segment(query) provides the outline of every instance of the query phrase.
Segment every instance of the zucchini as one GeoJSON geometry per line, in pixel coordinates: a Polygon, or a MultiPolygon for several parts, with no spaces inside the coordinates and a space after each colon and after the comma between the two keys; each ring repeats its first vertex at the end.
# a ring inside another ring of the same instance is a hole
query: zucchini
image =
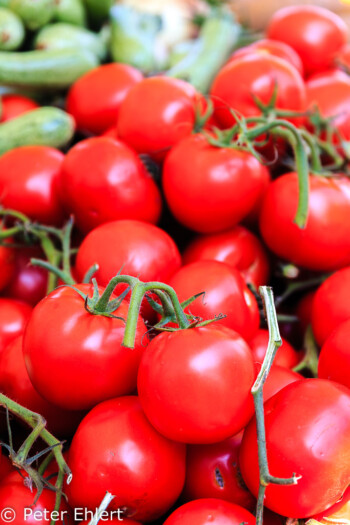
{"type": "Polygon", "coordinates": [[[67,88],[81,76],[98,65],[98,61],[95,55],[89,51],[84,49],[70,49],[48,50],[38,50],[19,53],[20,52],[0,52],[0,85],[35,88],[36,89],[50,89],[67,88]]]}
{"type": "Polygon", "coordinates": [[[57,108],[51,107],[43,107],[31,111],[4,123],[0,124],[0,155],[14,148],[27,145],[43,145],[60,148],[66,145],[73,138],[75,126],[73,118],[65,112],[57,108]]]}
{"type": "Polygon", "coordinates": [[[56,0],[55,7],[54,17],[55,21],[66,23],[78,26],[87,26],[87,16],[85,8],[81,0],[56,0]]]}

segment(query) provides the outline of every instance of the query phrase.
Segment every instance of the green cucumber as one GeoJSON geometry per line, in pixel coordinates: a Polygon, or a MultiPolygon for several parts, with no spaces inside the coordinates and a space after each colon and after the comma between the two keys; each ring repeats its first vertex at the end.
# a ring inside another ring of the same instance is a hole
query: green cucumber
{"type": "Polygon", "coordinates": [[[47,50],[70,48],[76,49],[78,48],[85,49],[96,55],[98,59],[103,60],[107,54],[107,48],[102,41],[98,34],[92,32],[87,29],[64,23],[56,23],[45,27],[39,31],[35,39],[34,44],[36,49],[47,50]]]}
{"type": "Polygon", "coordinates": [[[98,61],[95,55],[86,50],[80,49],[62,49],[58,50],[50,50],[46,51],[38,50],[19,53],[17,52],[0,52],[0,85],[9,85],[19,87],[26,87],[38,89],[50,89],[67,88],[81,76],[98,65],[98,61]]]}
{"type": "Polygon", "coordinates": [[[85,8],[81,0],[56,0],[54,18],[56,21],[70,24],[80,26],[86,26],[87,22],[87,16],[85,8]]]}
{"type": "Polygon", "coordinates": [[[51,107],[43,107],[24,114],[12,120],[0,124],[0,155],[16,147],[28,145],[43,145],[60,148],[68,144],[74,134],[74,122],[71,116],[65,112],[57,108],[51,107]]]}
{"type": "Polygon", "coordinates": [[[30,30],[34,31],[42,27],[52,20],[55,10],[55,0],[10,0],[8,7],[20,17],[26,27],[30,30]]]}
{"type": "Polygon", "coordinates": [[[18,49],[22,44],[24,40],[25,36],[25,31],[24,26],[20,18],[13,12],[11,10],[4,7],[0,7],[0,51],[10,51],[18,49]]]}

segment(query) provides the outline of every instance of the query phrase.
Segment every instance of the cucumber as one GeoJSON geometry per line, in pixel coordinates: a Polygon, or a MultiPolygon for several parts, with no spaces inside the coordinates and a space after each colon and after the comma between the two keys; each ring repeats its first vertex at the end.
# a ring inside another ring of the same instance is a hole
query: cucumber
{"type": "Polygon", "coordinates": [[[54,14],[54,18],[56,21],[70,24],[80,26],[86,26],[87,22],[87,14],[84,6],[81,0],[56,0],[55,10],[54,14]]]}
{"type": "Polygon", "coordinates": [[[11,0],[8,7],[20,17],[26,27],[30,30],[34,31],[42,27],[52,20],[55,10],[55,0],[11,0]]]}
{"type": "Polygon", "coordinates": [[[98,61],[95,55],[86,50],[78,49],[62,49],[58,50],[47,50],[49,51],[38,50],[19,53],[17,52],[0,52],[0,85],[9,85],[19,87],[26,87],[38,89],[50,89],[67,88],[81,76],[98,65],[98,61]]]}
{"type": "Polygon", "coordinates": [[[24,26],[21,20],[15,13],[8,9],[4,7],[0,7],[0,51],[10,51],[18,49],[22,44],[24,40],[25,36],[25,31],[24,26]]]}
{"type": "Polygon", "coordinates": [[[43,107],[24,114],[12,120],[6,122],[0,125],[0,155],[16,147],[28,145],[43,145],[60,148],[66,145],[72,138],[74,134],[74,121],[70,115],[60,109],[52,107],[43,107]]]}
{"type": "Polygon", "coordinates": [[[98,34],[92,32],[87,29],[64,23],[56,23],[45,27],[39,31],[35,39],[34,44],[36,49],[52,50],[57,49],[71,48],[76,49],[78,48],[85,49],[96,55],[98,59],[103,60],[107,54],[107,48],[102,41],[98,34]]]}

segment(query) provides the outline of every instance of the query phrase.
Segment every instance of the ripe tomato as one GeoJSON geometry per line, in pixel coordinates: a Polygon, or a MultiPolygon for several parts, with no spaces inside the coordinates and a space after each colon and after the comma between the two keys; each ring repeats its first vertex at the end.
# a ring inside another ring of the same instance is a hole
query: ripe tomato
{"type": "Polygon", "coordinates": [[[200,96],[193,86],[181,80],[163,76],[155,76],[143,80],[132,88],[121,105],[117,124],[118,136],[139,153],[147,153],[156,160],[161,160],[170,149],[183,138],[191,134],[195,124],[197,106],[200,102],[200,96]]]}
{"type": "MultiPolygon", "coordinates": [[[[321,379],[304,379],[288,385],[271,398],[265,404],[266,441],[269,471],[274,476],[285,478],[291,477],[294,473],[301,477],[296,485],[268,485],[264,503],[266,507],[282,515],[294,518],[305,518],[323,511],[339,500],[348,486],[350,477],[349,437],[350,427],[350,391],[342,385],[321,379]]],[[[257,446],[256,423],[253,419],[245,431],[240,452],[240,467],[245,483],[256,497],[259,487],[259,476],[257,446]]]]}
{"type": "Polygon", "coordinates": [[[20,95],[16,94],[3,94],[1,97],[1,101],[2,109],[0,121],[3,122],[13,119],[27,112],[40,107],[35,101],[25,96],[20,95]]]}
{"type": "MultiPolygon", "coordinates": [[[[263,388],[263,396],[264,402],[268,400],[283,388],[289,384],[304,378],[300,374],[289,369],[283,366],[274,363],[271,368],[263,388]]],[[[260,372],[261,364],[257,363],[256,366],[257,373],[260,372]]]]}
{"type": "MultiPolygon", "coordinates": [[[[274,360],[274,364],[287,368],[292,368],[297,365],[301,358],[301,354],[294,349],[292,345],[285,340],[284,339],[281,346],[278,350],[274,360]]],[[[262,363],[266,353],[269,337],[269,332],[265,329],[260,329],[252,338],[248,340],[249,345],[253,353],[254,361],[257,363],[262,363]]]]}
{"type": "Polygon", "coordinates": [[[318,377],[332,380],[344,385],[350,389],[350,349],[348,345],[350,330],[350,319],[340,324],[330,335],[322,346],[318,364],[318,377]]]}
{"type": "Polygon", "coordinates": [[[56,149],[45,146],[24,146],[12,149],[0,157],[0,202],[3,207],[18,210],[26,215],[31,219],[46,224],[60,225],[64,218],[62,206],[58,194],[58,185],[60,170],[64,155],[56,149]]]}
{"type": "Polygon", "coordinates": [[[267,29],[267,36],[271,39],[283,42],[291,46],[299,55],[303,63],[306,74],[327,69],[332,66],[334,58],[337,53],[347,41],[348,37],[348,30],[346,24],[340,17],[329,10],[319,6],[303,5],[291,6],[280,9],[274,14],[269,23],[267,29]]]}
{"type": "Polygon", "coordinates": [[[6,347],[6,346],[18,336],[22,334],[31,315],[32,309],[29,305],[23,302],[9,298],[0,298],[0,354],[6,347]]]}
{"type": "Polygon", "coordinates": [[[187,443],[198,444],[214,443],[226,439],[241,430],[247,423],[253,414],[253,401],[250,392],[255,376],[255,368],[250,350],[245,342],[236,332],[218,325],[212,325],[173,332],[160,333],[146,348],[140,363],[137,383],[140,400],[146,415],[152,424],[160,433],[173,440],[187,443]]]}
{"type": "Polygon", "coordinates": [[[143,412],[137,397],[129,396],[106,401],[96,406],[82,421],[72,441],[69,453],[69,464],[73,474],[72,482],[67,486],[66,491],[70,505],[74,507],[93,509],[99,505],[107,490],[116,496],[107,509],[123,508],[125,516],[136,520],[149,521],[162,515],[169,509],[179,496],[183,486],[185,477],[185,446],[168,440],[162,436],[150,425],[143,412]]]}
{"type": "Polygon", "coordinates": [[[247,229],[242,226],[237,226],[228,231],[216,234],[197,236],[187,247],[183,255],[183,261],[185,265],[191,263],[201,260],[215,260],[225,263],[231,267],[239,270],[246,282],[251,283],[257,288],[261,285],[267,284],[269,273],[269,264],[266,251],[259,239],[247,229]]]}
{"type": "Polygon", "coordinates": [[[202,498],[216,498],[231,502],[241,506],[251,511],[254,510],[255,503],[255,499],[248,490],[244,483],[238,467],[238,455],[243,435],[242,432],[226,440],[215,444],[207,445],[191,445],[187,446],[186,477],[185,484],[182,496],[185,501],[189,501],[202,498]]]}
{"type": "Polygon", "coordinates": [[[248,54],[252,52],[257,52],[263,55],[272,55],[283,59],[295,67],[302,76],[303,74],[303,65],[301,60],[299,56],[293,48],[287,44],[283,42],[275,40],[267,39],[261,39],[247,46],[241,48],[234,52],[231,57],[230,61],[240,57],[246,56],[248,54]]]}
{"type": "Polygon", "coordinates": [[[190,313],[205,320],[212,319],[219,314],[225,314],[227,317],[217,322],[222,325],[234,330],[247,340],[251,339],[258,331],[260,318],[258,306],[255,298],[244,282],[243,278],[238,270],[230,267],[226,264],[216,261],[208,261],[204,260],[185,265],[176,272],[168,283],[174,288],[181,302],[200,292],[205,292],[205,296],[199,296],[187,309],[190,313]]]}
{"type": "Polygon", "coordinates": [[[65,204],[66,209],[75,216],[77,227],[85,233],[106,222],[121,219],[134,219],[154,223],[158,221],[161,210],[161,198],[160,193],[154,181],[139,158],[128,146],[114,139],[101,137],[88,139],[80,142],[73,147],[66,156],[62,164],[61,181],[62,200],[65,204]]]}
{"type": "MultiPolygon", "coordinates": [[[[54,510],[55,506],[55,493],[49,489],[44,489],[37,502],[34,504],[36,493],[29,488],[28,477],[23,478],[19,472],[15,471],[7,475],[0,485],[0,507],[3,512],[1,520],[5,523],[13,522],[17,525],[38,525],[51,523],[51,514],[54,510]]],[[[58,525],[67,525],[73,523],[69,509],[63,498],[61,507],[57,514],[52,515],[58,525]]]]}
{"type": "Polygon", "coordinates": [[[322,285],[318,289],[315,294],[312,306],[311,320],[313,332],[316,340],[321,347],[333,331],[344,321],[350,318],[350,304],[349,300],[350,290],[350,266],[336,272],[326,279],[322,285]]]}
{"type": "Polygon", "coordinates": [[[15,266],[14,262],[15,260],[15,251],[10,247],[2,245],[0,248],[0,291],[2,291],[9,283],[13,277],[15,266]]]}
{"type": "MultiPolygon", "coordinates": [[[[23,349],[27,370],[34,387],[45,399],[64,409],[79,410],[88,409],[106,399],[131,393],[135,390],[138,365],[147,340],[143,337],[147,331],[142,319],[138,318],[134,350],[121,346],[126,324],[121,318],[126,319],[129,305],[124,301],[114,313],[118,318],[113,318],[100,315],[93,315],[84,308],[84,300],[72,287],[60,287],[43,299],[34,309],[25,333],[23,349]],[[44,320],[45,330],[40,329],[44,320]]],[[[78,285],[78,289],[92,297],[93,285],[78,285]]]]}
{"type": "Polygon", "coordinates": [[[255,525],[255,518],[252,514],[242,507],[238,505],[217,499],[211,498],[206,499],[199,499],[185,504],[174,511],[165,521],[163,525],[206,525],[210,523],[217,525],[239,525],[243,523],[247,525],[255,525]]]}
{"type": "Polygon", "coordinates": [[[123,220],[106,223],[92,230],[84,239],[77,254],[76,267],[78,279],[81,280],[90,267],[97,262],[100,268],[95,275],[99,284],[105,286],[122,268],[122,273],[138,277],[144,281],[159,281],[166,282],[181,265],[181,256],[172,238],[164,231],[153,225],[134,220],[123,220]]]}
{"type": "Polygon", "coordinates": [[[209,233],[220,232],[236,225],[258,206],[262,193],[266,191],[266,183],[269,179],[269,173],[267,168],[248,152],[230,148],[221,148],[211,145],[204,135],[196,134],[181,141],[167,156],[164,164],[162,184],[166,199],[170,209],[178,221],[193,230],[202,233],[209,233]]]}
{"type": "Polygon", "coordinates": [[[260,216],[260,230],[264,240],[270,249],[277,255],[297,265],[316,271],[331,271],[345,266],[350,263],[350,183],[345,177],[335,178],[327,178],[311,175],[309,176],[310,188],[308,220],[305,229],[300,229],[294,222],[298,199],[298,182],[296,173],[287,173],[271,183],[265,195],[260,216]]]}
{"type": "Polygon", "coordinates": [[[303,80],[300,74],[294,67],[284,60],[272,55],[262,55],[259,51],[233,60],[224,66],[219,72],[213,82],[210,95],[215,107],[215,116],[223,127],[231,127],[236,121],[231,112],[231,108],[246,117],[258,116],[261,112],[254,101],[255,96],[264,104],[269,104],[277,85],[277,93],[276,108],[295,111],[303,111],[305,107],[305,88],[303,80]]]}
{"type": "Polygon", "coordinates": [[[118,118],[120,106],[130,89],[136,84],[142,80],[143,76],[141,72],[129,65],[123,64],[112,63],[99,66],[80,77],[71,87],[67,96],[66,107],[67,111],[74,117],[78,129],[82,131],[97,134],[102,133],[112,126],[116,124],[118,118]]]}
{"type": "Polygon", "coordinates": [[[13,274],[11,280],[5,289],[4,294],[8,297],[21,300],[33,306],[34,306],[46,295],[48,276],[48,272],[44,269],[30,264],[30,258],[42,258],[43,254],[38,247],[22,247],[14,251],[13,274]]]}
{"type": "Polygon", "coordinates": [[[330,72],[326,72],[312,77],[306,82],[307,106],[310,110],[316,106],[324,118],[328,118],[332,117],[332,125],[336,127],[340,132],[345,140],[350,140],[350,113],[349,109],[350,99],[350,79],[348,75],[340,71],[330,72]],[[332,92],[332,96],[328,95],[332,92]]]}
{"type": "Polygon", "coordinates": [[[41,397],[34,388],[29,378],[25,364],[23,354],[23,336],[19,336],[6,347],[0,355],[0,391],[7,396],[29,409],[40,414],[47,420],[47,429],[56,436],[63,437],[69,437],[73,434],[84,414],[80,412],[74,412],[66,410],[61,410],[41,397]]]}
{"type": "Polygon", "coordinates": [[[350,518],[350,485],[340,500],[326,511],[316,516],[313,516],[314,519],[326,525],[334,524],[343,525],[348,525],[350,518]]]}

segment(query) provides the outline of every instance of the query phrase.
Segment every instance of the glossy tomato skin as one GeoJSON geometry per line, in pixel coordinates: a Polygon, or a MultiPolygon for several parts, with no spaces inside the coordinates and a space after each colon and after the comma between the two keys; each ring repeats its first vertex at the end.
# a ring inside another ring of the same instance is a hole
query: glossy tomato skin
{"type": "Polygon", "coordinates": [[[287,44],[283,42],[275,40],[269,39],[261,39],[247,46],[242,47],[235,51],[231,57],[230,61],[240,57],[246,56],[248,54],[253,52],[257,52],[262,55],[266,54],[275,56],[282,59],[286,61],[295,67],[303,77],[303,65],[301,60],[299,56],[293,48],[287,44]]]}
{"type": "MultiPolygon", "coordinates": [[[[17,470],[7,475],[2,481],[0,485],[0,503],[1,509],[8,509],[8,514],[4,514],[2,519],[4,523],[12,521],[8,518],[15,517],[15,525],[25,525],[46,524],[50,522],[50,516],[55,507],[55,493],[45,488],[34,506],[35,490],[31,491],[29,487],[25,485],[25,481],[29,482],[26,476],[26,481],[17,470]]],[[[73,520],[70,511],[66,503],[63,501],[58,515],[54,515],[57,525],[73,525],[73,520]]]]}
{"type": "Polygon", "coordinates": [[[350,287],[350,267],[346,267],[336,272],[327,278],[318,289],[315,294],[312,305],[311,317],[311,321],[313,333],[318,344],[322,346],[334,330],[343,322],[350,318],[350,305],[349,301],[350,287]]]}
{"type": "Polygon", "coordinates": [[[350,140],[350,113],[349,109],[350,99],[350,80],[348,75],[341,71],[332,71],[312,76],[306,83],[307,106],[310,110],[317,107],[320,113],[324,118],[328,118],[332,117],[332,123],[339,131],[345,140],[350,140]],[[332,96],[328,95],[332,92],[332,96]]]}
{"type": "MultiPolygon", "coordinates": [[[[27,369],[33,385],[44,398],[63,409],[80,410],[88,409],[106,399],[131,393],[135,390],[138,365],[147,340],[144,336],[147,330],[142,320],[138,317],[135,344],[133,351],[122,346],[125,328],[125,322],[121,319],[92,314],[85,309],[84,300],[77,291],[69,287],[61,287],[52,292],[36,306],[26,329],[23,350],[27,369]],[[40,329],[44,320],[45,330],[40,329]]],[[[126,320],[129,305],[124,301],[113,314],[126,320]]],[[[92,285],[78,285],[78,289],[92,297],[92,285]]]]}
{"type": "Polygon", "coordinates": [[[183,138],[191,134],[195,124],[196,108],[200,100],[200,96],[193,86],[181,80],[163,76],[155,76],[143,80],[132,88],[121,105],[117,124],[118,136],[139,153],[146,153],[156,160],[162,160],[167,152],[183,138]]]}
{"type": "Polygon", "coordinates": [[[239,271],[221,262],[204,260],[185,265],[178,270],[172,277],[169,282],[178,295],[180,302],[184,301],[198,293],[205,291],[205,295],[198,298],[190,304],[187,310],[193,315],[197,316],[204,320],[213,319],[221,313],[227,316],[216,323],[234,330],[247,340],[254,336],[258,330],[260,319],[258,305],[254,296],[245,283],[239,271]]]}
{"type": "Polygon", "coordinates": [[[35,306],[46,294],[47,289],[48,273],[45,269],[31,265],[30,258],[43,258],[43,253],[38,247],[32,247],[22,247],[14,252],[13,273],[10,281],[4,291],[4,295],[11,298],[21,300],[33,306],[35,306]]]}
{"type": "Polygon", "coordinates": [[[236,332],[220,326],[208,325],[208,326],[161,334],[151,341],[144,353],[140,364],[138,376],[138,390],[142,406],[148,419],[159,432],[170,439],[191,444],[206,444],[213,443],[226,439],[239,431],[247,424],[253,413],[253,404],[250,392],[255,376],[255,368],[250,350],[245,342],[236,332]]]}
{"type": "MultiPolygon", "coordinates": [[[[283,339],[281,347],[278,350],[274,360],[274,364],[290,369],[297,365],[301,358],[301,353],[298,353],[289,342],[283,339]]],[[[248,342],[253,354],[254,360],[257,363],[262,363],[266,353],[269,337],[269,332],[265,329],[259,329],[256,333],[248,342]]]]}
{"type": "Polygon", "coordinates": [[[164,514],[177,499],[183,487],[185,475],[185,446],[168,440],[162,436],[150,425],[143,412],[137,396],[128,396],[104,402],[96,406],[82,421],[73,439],[69,454],[69,464],[73,474],[73,480],[67,488],[68,501],[71,506],[92,509],[99,505],[107,490],[116,495],[109,508],[112,509],[122,508],[126,511],[123,516],[142,521],[150,521],[164,514]],[[96,436],[101,436],[97,441],[96,436]]]}
{"type": "Polygon", "coordinates": [[[260,215],[260,229],[263,239],[271,250],[277,255],[299,266],[316,271],[332,271],[345,266],[350,263],[350,199],[348,193],[350,188],[350,184],[344,177],[339,179],[331,179],[309,175],[309,181],[310,185],[309,210],[306,228],[300,229],[294,222],[298,199],[298,182],[296,173],[288,173],[280,177],[271,183],[265,195],[260,215]]]}
{"type": "Polygon", "coordinates": [[[306,74],[327,69],[332,66],[335,57],[337,53],[347,41],[348,37],[348,32],[346,24],[340,17],[329,10],[318,6],[313,6],[300,5],[296,6],[285,7],[277,11],[270,20],[267,30],[267,34],[268,38],[286,43],[292,47],[299,55],[303,63],[306,74]]]}
{"type": "Polygon", "coordinates": [[[26,326],[32,312],[32,308],[27,304],[22,301],[20,301],[5,297],[0,299],[0,353],[4,350],[9,343],[24,332],[26,326]]]}
{"type": "MultiPolygon", "coordinates": [[[[265,403],[265,418],[267,453],[270,473],[274,476],[289,477],[294,473],[301,477],[296,485],[283,486],[269,485],[266,491],[265,503],[266,507],[282,515],[295,518],[307,518],[328,508],[341,498],[348,485],[350,472],[350,464],[348,440],[350,428],[350,391],[344,386],[322,379],[304,379],[288,385],[265,403]]],[[[254,495],[257,495],[259,486],[256,423],[253,419],[245,431],[240,452],[240,467],[245,482],[254,495]]]]}
{"type": "Polygon", "coordinates": [[[225,263],[231,267],[239,270],[247,283],[252,283],[257,288],[261,285],[266,285],[268,281],[269,271],[269,263],[266,251],[259,239],[245,227],[239,225],[228,231],[216,234],[197,236],[186,248],[183,254],[183,261],[185,265],[191,263],[201,260],[215,260],[225,263]]]}
{"type": "Polygon", "coordinates": [[[220,148],[210,145],[206,137],[200,134],[196,134],[181,141],[167,156],[164,164],[162,184],[166,200],[173,214],[180,223],[193,230],[200,233],[211,233],[224,231],[234,226],[252,212],[259,202],[261,195],[266,189],[266,183],[269,179],[268,169],[249,153],[230,148],[220,148]]]}
{"type": "Polygon", "coordinates": [[[110,221],[124,219],[133,219],[153,223],[158,221],[161,211],[161,198],[160,193],[154,181],[135,152],[121,142],[106,137],[87,139],[76,144],[68,153],[63,161],[60,181],[62,196],[67,211],[74,215],[78,228],[85,233],[102,224],[110,221]]]}
{"type": "Polygon", "coordinates": [[[319,356],[318,367],[318,377],[332,380],[344,385],[350,389],[350,350],[349,346],[350,326],[350,319],[342,323],[332,332],[323,345],[319,356]]]}
{"type": "Polygon", "coordinates": [[[244,432],[241,432],[226,440],[215,444],[207,445],[191,445],[187,446],[186,477],[185,484],[182,496],[186,502],[202,498],[216,498],[231,502],[241,506],[250,511],[254,510],[256,500],[248,490],[244,483],[238,467],[238,458],[239,450],[244,432]]]}
{"type": "Polygon", "coordinates": [[[78,129],[82,131],[97,134],[102,133],[112,126],[116,125],[121,104],[129,91],[133,86],[142,80],[143,76],[141,72],[129,65],[123,64],[112,63],[100,66],[90,71],[81,77],[72,85],[67,96],[66,109],[74,118],[78,129]]]}
{"type": "Polygon", "coordinates": [[[92,230],[84,239],[77,254],[76,267],[78,277],[80,281],[93,264],[98,263],[99,269],[95,275],[98,283],[103,286],[122,269],[122,274],[137,276],[144,281],[159,281],[166,282],[181,265],[181,256],[175,243],[167,233],[154,225],[134,220],[123,220],[106,223],[92,230]]]}
{"type": "Polygon", "coordinates": [[[3,207],[17,210],[27,215],[30,219],[35,220],[43,224],[60,225],[64,217],[63,211],[58,192],[58,186],[60,170],[64,156],[59,150],[45,146],[23,146],[12,149],[1,156],[0,161],[0,201],[3,207]]]}
{"type": "Polygon", "coordinates": [[[223,127],[231,127],[235,122],[230,109],[234,110],[246,117],[258,116],[261,112],[254,101],[254,96],[265,104],[269,104],[277,84],[277,93],[276,108],[281,109],[286,109],[294,111],[303,111],[305,107],[305,88],[303,80],[300,74],[294,67],[284,60],[272,55],[266,55],[256,52],[233,60],[224,66],[219,72],[213,82],[210,95],[215,107],[215,116],[223,127]]]}
{"type": "MultiPolygon", "coordinates": [[[[276,365],[274,361],[264,385],[263,392],[263,398],[265,402],[273,396],[283,388],[291,383],[303,379],[302,375],[292,370],[277,364],[276,365]]],[[[256,363],[256,364],[257,375],[259,371],[260,373],[261,365],[260,363],[256,363]]]]}
{"type": "Polygon", "coordinates": [[[192,501],[183,505],[174,511],[165,521],[163,525],[207,525],[211,524],[216,525],[239,525],[242,523],[249,525],[255,525],[255,518],[249,511],[238,505],[221,500],[212,498],[206,498],[192,501]]]}
{"type": "Polygon", "coordinates": [[[58,437],[69,437],[73,434],[84,414],[80,412],[74,412],[60,409],[48,402],[42,397],[38,393],[34,388],[29,378],[25,364],[23,354],[23,336],[19,336],[6,347],[0,355],[0,391],[4,394],[30,410],[40,414],[46,419],[48,430],[58,437]]]}
{"type": "Polygon", "coordinates": [[[0,121],[5,122],[13,119],[29,111],[36,109],[40,107],[35,101],[25,96],[20,95],[16,94],[3,94],[1,97],[2,111],[0,121]]]}

